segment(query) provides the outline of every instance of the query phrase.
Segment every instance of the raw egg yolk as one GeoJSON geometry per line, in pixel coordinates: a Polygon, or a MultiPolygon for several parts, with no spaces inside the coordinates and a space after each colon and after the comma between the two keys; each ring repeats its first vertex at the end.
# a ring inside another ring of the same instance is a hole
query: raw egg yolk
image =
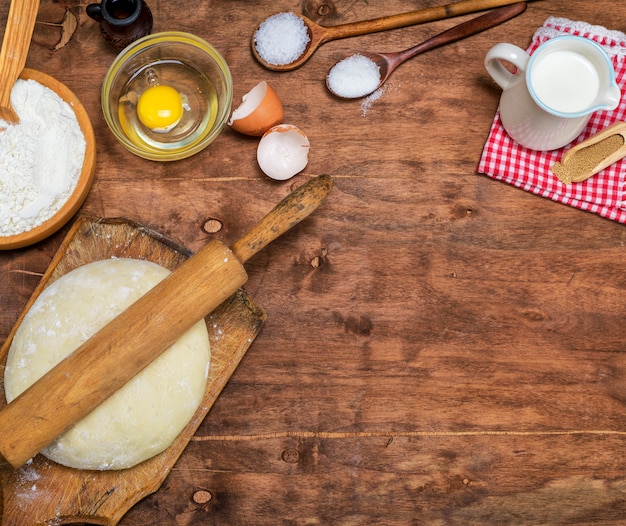
{"type": "Polygon", "coordinates": [[[177,90],[170,86],[164,85],[156,85],[149,88],[141,94],[137,106],[137,114],[139,119],[142,124],[152,131],[157,132],[169,132],[181,120],[183,113],[183,105],[181,97],[177,90]]]}

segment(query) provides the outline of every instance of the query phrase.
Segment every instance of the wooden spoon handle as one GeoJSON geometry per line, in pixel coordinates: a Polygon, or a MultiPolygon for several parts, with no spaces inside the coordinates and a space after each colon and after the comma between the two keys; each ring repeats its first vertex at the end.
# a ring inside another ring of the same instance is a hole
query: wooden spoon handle
{"type": "Polygon", "coordinates": [[[0,453],[14,468],[21,466],[73,424],[81,419],[138,373],[170,346],[195,323],[205,317],[247,281],[247,275],[241,263],[314,211],[331,189],[332,181],[329,176],[320,176],[297,189],[272,210],[251,232],[235,244],[232,251],[219,241],[213,241],[185,262],[174,272],[114,319],[3,409],[0,413],[0,453]]]}
{"type": "Polygon", "coordinates": [[[325,32],[323,42],[337,39],[356,36],[414,25],[468,14],[514,3],[519,0],[464,0],[449,4],[427,8],[411,12],[335,26],[324,27],[325,32]]]}
{"type": "Polygon", "coordinates": [[[444,45],[449,44],[481,32],[501,24],[522,13],[526,8],[526,2],[519,2],[490,11],[486,14],[479,16],[462,23],[434,36],[419,44],[411,48],[397,53],[397,57],[393,58],[399,63],[403,62],[417,55],[444,45]]]}
{"type": "Polygon", "coordinates": [[[39,7],[40,0],[12,0],[9,10],[2,46],[0,50],[0,108],[10,108],[10,95],[14,84],[24,68],[39,7]]]}

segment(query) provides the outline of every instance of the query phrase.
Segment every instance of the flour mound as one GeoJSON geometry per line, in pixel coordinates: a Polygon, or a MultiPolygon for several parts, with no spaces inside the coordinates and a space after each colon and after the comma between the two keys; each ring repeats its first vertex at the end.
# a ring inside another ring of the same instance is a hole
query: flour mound
{"type": "Polygon", "coordinates": [[[20,119],[19,124],[10,125],[0,120],[0,156],[0,237],[16,235],[29,231],[45,222],[58,212],[76,188],[85,158],[86,142],[75,114],[71,106],[50,89],[33,80],[17,79],[11,93],[11,104],[20,119]]]}

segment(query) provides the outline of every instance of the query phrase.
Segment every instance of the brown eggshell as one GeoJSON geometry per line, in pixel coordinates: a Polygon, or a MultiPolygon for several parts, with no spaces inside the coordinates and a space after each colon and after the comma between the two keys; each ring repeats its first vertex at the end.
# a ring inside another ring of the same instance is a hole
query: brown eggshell
{"type": "Polygon", "coordinates": [[[277,94],[266,81],[261,81],[245,95],[243,96],[241,105],[234,110],[228,123],[235,131],[247,135],[259,137],[274,126],[283,122],[284,116],[283,106],[277,94]]]}

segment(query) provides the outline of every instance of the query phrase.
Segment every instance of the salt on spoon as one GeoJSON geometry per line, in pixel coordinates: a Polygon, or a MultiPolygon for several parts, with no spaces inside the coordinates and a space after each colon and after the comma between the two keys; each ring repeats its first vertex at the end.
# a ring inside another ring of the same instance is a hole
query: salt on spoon
{"type": "Polygon", "coordinates": [[[295,69],[303,65],[321,45],[329,41],[410,26],[472,13],[515,3],[515,0],[464,0],[450,4],[427,8],[415,11],[363,21],[328,27],[321,26],[304,16],[289,12],[278,13],[267,18],[259,25],[253,34],[251,45],[253,54],[258,61],[268,69],[276,71],[287,71],[295,69]]]}
{"type": "Polygon", "coordinates": [[[294,62],[304,53],[311,39],[306,25],[302,18],[291,12],[282,12],[268,18],[262,22],[255,33],[253,49],[267,62],[276,66],[284,66],[294,62]]]}
{"type": "Polygon", "coordinates": [[[0,130],[8,125],[19,123],[19,117],[11,105],[10,99],[13,86],[24,68],[39,7],[40,0],[12,0],[9,10],[6,27],[0,52],[0,130]]]}
{"type": "Polygon", "coordinates": [[[368,95],[379,89],[397,67],[407,60],[427,51],[465,38],[496,26],[522,13],[526,8],[526,2],[519,2],[514,4],[499,8],[458,25],[406,50],[392,53],[369,53],[365,52],[352,55],[336,63],[330,70],[326,79],[326,84],[330,92],[341,98],[360,98],[368,95]]]}

